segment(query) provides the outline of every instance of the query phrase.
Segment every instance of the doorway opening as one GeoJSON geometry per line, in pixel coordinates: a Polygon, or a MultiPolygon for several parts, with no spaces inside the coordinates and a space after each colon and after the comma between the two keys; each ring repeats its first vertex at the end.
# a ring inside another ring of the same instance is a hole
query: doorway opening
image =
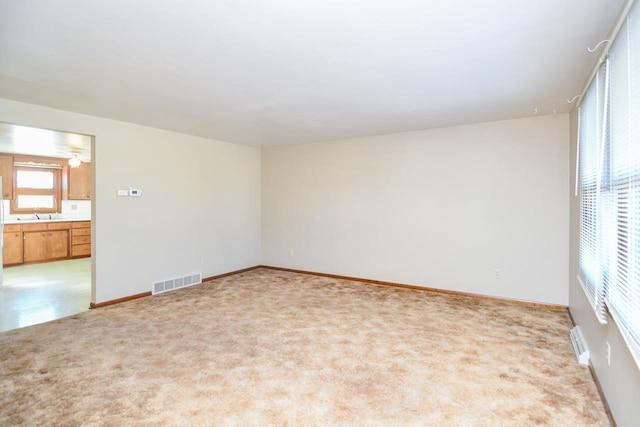
{"type": "Polygon", "coordinates": [[[79,313],[88,309],[95,294],[94,266],[92,254],[94,245],[93,196],[93,156],[95,141],[93,136],[65,131],[51,130],[0,122],[0,173],[2,193],[1,209],[2,263],[0,290],[0,331],[33,325],[79,313]]]}

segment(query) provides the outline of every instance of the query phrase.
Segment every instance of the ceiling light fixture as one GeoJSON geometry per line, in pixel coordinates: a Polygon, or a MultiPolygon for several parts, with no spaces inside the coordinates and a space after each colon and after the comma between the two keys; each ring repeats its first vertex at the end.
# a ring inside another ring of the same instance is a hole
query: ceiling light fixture
{"type": "Polygon", "coordinates": [[[73,157],[68,160],[68,162],[69,166],[73,168],[79,167],[81,163],[81,160],[76,156],[73,157]]]}

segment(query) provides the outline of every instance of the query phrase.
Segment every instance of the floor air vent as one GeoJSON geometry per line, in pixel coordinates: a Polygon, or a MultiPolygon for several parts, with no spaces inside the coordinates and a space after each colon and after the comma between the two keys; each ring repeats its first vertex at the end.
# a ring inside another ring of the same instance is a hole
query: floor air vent
{"type": "Polygon", "coordinates": [[[201,274],[199,273],[157,282],[153,283],[152,293],[153,295],[166,292],[185,287],[196,285],[201,283],[201,274]]]}
{"type": "Polygon", "coordinates": [[[585,365],[589,365],[589,359],[590,355],[580,328],[577,326],[571,329],[570,335],[570,339],[577,359],[580,364],[585,365]]]}

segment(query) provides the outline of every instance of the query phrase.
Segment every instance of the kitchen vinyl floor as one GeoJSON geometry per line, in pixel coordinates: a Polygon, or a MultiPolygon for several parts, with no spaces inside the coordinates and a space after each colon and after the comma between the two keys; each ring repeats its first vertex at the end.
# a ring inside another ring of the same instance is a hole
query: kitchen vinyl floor
{"type": "Polygon", "coordinates": [[[46,322],[79,313],[88,310],[91,299],[91,258],[72,259],[46,263],[4,267],[3,282],[0,286],[0,332],[46,322]]]}

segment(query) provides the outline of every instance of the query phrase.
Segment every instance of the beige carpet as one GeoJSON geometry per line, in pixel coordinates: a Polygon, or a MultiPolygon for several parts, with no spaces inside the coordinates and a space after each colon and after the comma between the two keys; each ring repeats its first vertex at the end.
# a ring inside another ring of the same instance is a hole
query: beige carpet
{"type": "Polygon", "coordinates": [[[46,324],[0,333],[0,425],[172,425],[176,426],[223,425],[561,425],[565,426],[608,425],[607,418],[588,369],[576,363],[568,338],[570,322],[565,312],[269,270],[259,269],[181,290],[94,310],[46,324]]]}

